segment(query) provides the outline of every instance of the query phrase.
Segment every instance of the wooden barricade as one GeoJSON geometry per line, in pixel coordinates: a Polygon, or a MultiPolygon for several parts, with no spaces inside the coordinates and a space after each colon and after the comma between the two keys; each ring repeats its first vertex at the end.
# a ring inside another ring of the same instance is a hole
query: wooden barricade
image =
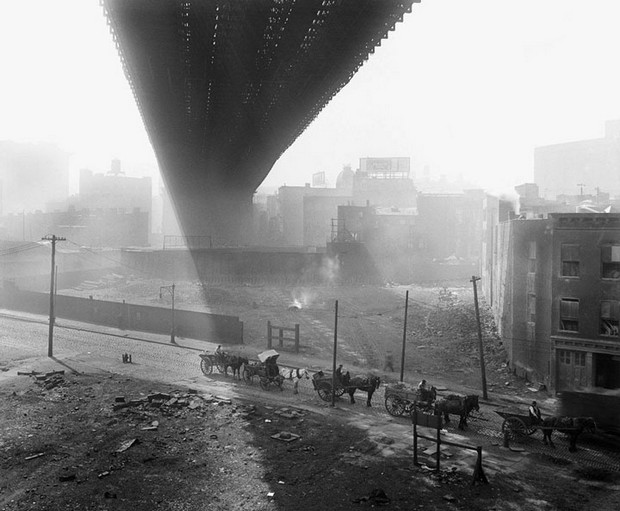
{"type": "Polygon", "coordinates": [[[442,419],[440,415],[432,415],[418,411],[414,411],[412,415],[413,427],[413,440],[414,464],[419,467],[417,449],[418,445],[417,441],[418,437],[433,441],[437,444],[436,459],[436,471],[440,472],[440,463],[441,445],[444,444],[465,449],[476,450],[478,455],[474,470],[472,484],[480,482],[488,484],[488,480],[484,472],[482,464],[482,446],[472,446],[449,441],[441,439],[440,432],[442,425],[442,419]],[[428,427],[436,430],[436,437],[428,436],[418,433],[417,426],[428,427]]]}
{"type": "Polygon", "coordinates": [[[272,325],[270,321],[267,322],[267,348],[272,350],[273,346],[273,331],[278,329],[278,337],[277,335],[279,349],[284,347],[284,341],[294,341],[295,349],[295,353],[299,353],[299,345],[300,335],[299,324],[295,324],[294,328],[279,326],[272,325]],[[294,337],[286,336],[285,337],[284,332],[294,332],[294,337]]]}

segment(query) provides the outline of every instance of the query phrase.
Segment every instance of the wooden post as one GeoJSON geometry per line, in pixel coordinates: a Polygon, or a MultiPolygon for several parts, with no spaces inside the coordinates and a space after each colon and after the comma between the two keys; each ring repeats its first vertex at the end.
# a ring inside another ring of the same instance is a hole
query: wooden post
{"type": "Polygon", "coordinates": [[[400,378],[400,382],[403,382],[404,378],[405,353],[406,338],[407,328],[408,303],[409,292],[407,289],[406,294],[405,310],[404,319],[403,340],[402,344],[401,363],[400,378]]]}
{"type": "Polygon", "coordinates": [[[482,333],[479,310],[477,290],[476,282],[481,279],[478,277],[472,276],[471,281],[473,285],[475,309],[478,331],[479,346],[481,375],[482,385],[483,399],[487,400],[488,398],[485,366],[482,333]]]}
{"type": "Polygon", "coordinates": [[[483,483],[488,484],[488,480],[484,472],[482,464],[482,447],[478,445],[477,449],[477,458],[476,465],[474,471],[472,484],[475,485],[478,481],[483,483]]]}
{"type": "Polygon", "coordinates": [[[418,466],[419,465],[417,457],[417,416],[414,412],[413,417],[413,439],[414,461],[414,466],[418,466]]]}
{"type": "Polygon", "coordinates": [[[57,237],[55,234],[41,239],[45,241],[51,241],[51,269],[49,309],[49,319],[48,342],[48,357],[53,357],[53,329],[55,321],[55,313],[54,309],[55,301],[55,263],[56,241],[64,241],[67,239],[63,237],[57,237]]]}
{"type": "Polygon", "coordinates": [[[279,347],[282,348],[283,346],[283,329],[281,328],[279,328],[278,333],[278,337],[279,347]]]}
{"type": "Polygon", "coordinates": [[[298,353],[299,353],[300,336],[300,329],[299,324],[295,324],[295,352],[298,353]]]}
{"type": "Polygon", "coordinates": [[[441,438],[440,434],[441,424],[441,420],[438,425],[436,430],[437,440],[437,454],[436,452],[437,469],[436,467],[437,472],[440,472],[440,468],[441,448],[441,438]]]}
{"type": "Polygon", "coordinates": [[[268,321],[267,324],[267,332],[268,342],[267,346],[269,350],[270,349],[272,348],[272,326],[270,321],[268,321]]]}
{"type": "Polygon", "coordinates": [[[336,299],[335,304],[334,334],[333,358],[332,381],[332,393],[331,406],[334,407],[335,405],[335,397],[336,375],[336,368],[337,346],[337,337],[338,315],[338,301],[336,299]]]}

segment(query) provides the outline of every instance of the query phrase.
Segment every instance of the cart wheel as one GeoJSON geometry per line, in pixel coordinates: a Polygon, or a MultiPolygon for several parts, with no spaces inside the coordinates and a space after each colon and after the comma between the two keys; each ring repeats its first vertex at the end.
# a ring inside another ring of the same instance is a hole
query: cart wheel
{"type": "Polygon", "coordinates": [[[341,397],[345,392],[346,389],[343,387],[336,387],[335,394],[337,397],[341,397]]]}
{"type": "Polygon", "coordinates": [[[207,357],[203,358],[201,358],[200,366],[201,370],[205,376],[212,374],[213,370],[213,364],[211,359],[207,357]]]}
{"type": "Polygon", "coordinates": [[[261,389],[264,390],[269,390],[269,379],[265,377],[260,377],[260,381],[259,381],[261,389]]]}
{"type": "Polygon", "coordinates": [[[507,433],[510,440],[514,440],[526,434],[527,428],[524,422],[520,418],[516,417],[507,417],[502,424],[502,432],[507,433]]]}
{"type": "Polygon", "coordinates": [[[331,402],[332,386],[326,383],[322,383],[324,384],[319,384],[317,391],[320,398],[327,402],[331,402]]]}
{"type": "Polygon", "coordinates": [[[385,397],[385,407],[388,413],[393,416],[397,417],[403,415],[405,408],[405,404],[399,397],[392,395],[385,397]]]}

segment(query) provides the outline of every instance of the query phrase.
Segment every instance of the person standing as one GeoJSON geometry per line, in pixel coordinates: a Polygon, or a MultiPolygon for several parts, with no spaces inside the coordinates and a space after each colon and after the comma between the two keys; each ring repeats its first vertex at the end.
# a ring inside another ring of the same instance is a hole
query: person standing
{"type": "Polygon", "coordinates": [[[389,349],[386,353],[385,357],[385,361],[383,370],[386,371],[390,370],[388,371],[394,372],[393,363],[393,355],[392,353],[389,349]]]}

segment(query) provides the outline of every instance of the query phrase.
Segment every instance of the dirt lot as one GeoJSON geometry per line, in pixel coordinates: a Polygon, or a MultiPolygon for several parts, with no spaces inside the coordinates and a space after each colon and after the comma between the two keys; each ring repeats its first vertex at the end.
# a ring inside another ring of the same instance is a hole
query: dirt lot
{"type": "MultiPolygon", "coordinates": [[[[244,346],[239,349],[251,358],[266,348],[267,320],[276,325],[291,327],[300,324],[301,348],[298,357],[288,349],[282,351],[281,361],[319,368],[331,368],[332,362],[336,300],[338,304],[338,360],[353,371],[379,371],[389,378],[398,376],[404,328],[405,294],[409,290],[405,371],[413,380],[421,376],[440,384],[450,375],[448,383],[474,389],[481,389],[478,335],[471,283],[467,282],[454,283],[451,287],[394,286],[390,287],[359,286],[281,287],[265,285],[204,285],[191,281],[176,282],[176,305],[178,309],[196,310],[238,316],[244,324],[244,346]],[[383,371],[387,351],[393,353],[395,370],[391,375],[383,371]]],[[[63,294],[165,307],[170,307],[170,293],[159,298],[159,288],[171,282],[145,279],[130,275],[110,275],[109,277],[80,288],[62,290],[63,294]]],[[[505,363],[506,358],[488,308],[481,301],[480,306],[485,345],[485,359],[489,389],[517,394],[539,382],[524,382],[512,376],[505,363]]]]}
{"type": "MultiPolygon", "coordinates": [[[[134,509],[197,510],[354,510],[383,506],[387,509],[548,510],[608,510],[620,508],[618,474],[580,467],[549,455],[531,455],[518,464],[518,471],[495,471],[488,484],[472,485],[472,472],[447,463],[440,474],[412,465],[411,450],[385,454],[395,438],[370,434],[354,416],[331,413],[328,408],[292,408],[288,402],[278,402],[277,393],[266,393],[265,401],[252,395],[228,400],[206,391],[88,370],[79,374],[18,376],[2,379],[0,386],[0,510],[134,509]]],[[[237,315],[245,322],[246,350],[255,353],[265,348],[265,321],[302,323],[304,334],[300,356],[284,355],[305,365],[329,367],[333,332],[333,301],[340,302],[339,352],[346,365],[354,369],[379,371],[390,379],[397,375],[383,372],[383,355],[388,348],[399,354],[403,330],[404,288],[323,288],[299,290],[247,286],[205,289],[192,283],[179,283],[179,308],[196,308],[237,315]],[[297,292],[300,308],[289,311],[297,292]]],[[[479,388],[477,333],[469,288],[452,288],[440,298],[441,288],[416,288],[410,298],[406,379],[417,379],[421,373],[434,382],[448,382],[452,388],[479,388]]],[[[489,386],[528,400],[532,383],[519,382],[503,364],[505,355],[483,308],[489,386]]],[[[102,299],[122,298],[136,302],[157,294],[160,283],[125,278],[83,291],[102,299]]]]}
{"type": "MultiPolygon", "coordinates": [[[[0,390],[1,437],[0,446],[0,510],[132,509],[136,511],[156,509],[177,510],[287,510],[364,509],[385,505],[386,509],[551,510],[617,509],[617,492],[573,483],[576,477],[588,477],[573,467],[558,466],[553,458],[537,458],[519,474],[495,475],[488,485],[472,485],[471,471],[453,471],[448,467],[438,476],[427,470],[413,467],[410,454],[383,457],[381,448],[393,440],[374,441],[348,420],[306,410],[219,398],[207,393],[194,393],[189,389],[105,374],[64,374],[38,380],[24,375],[5,380],[0,390]]],[[[613,474],[588,474],[594,478],[613,482],[613,474]]]]}

